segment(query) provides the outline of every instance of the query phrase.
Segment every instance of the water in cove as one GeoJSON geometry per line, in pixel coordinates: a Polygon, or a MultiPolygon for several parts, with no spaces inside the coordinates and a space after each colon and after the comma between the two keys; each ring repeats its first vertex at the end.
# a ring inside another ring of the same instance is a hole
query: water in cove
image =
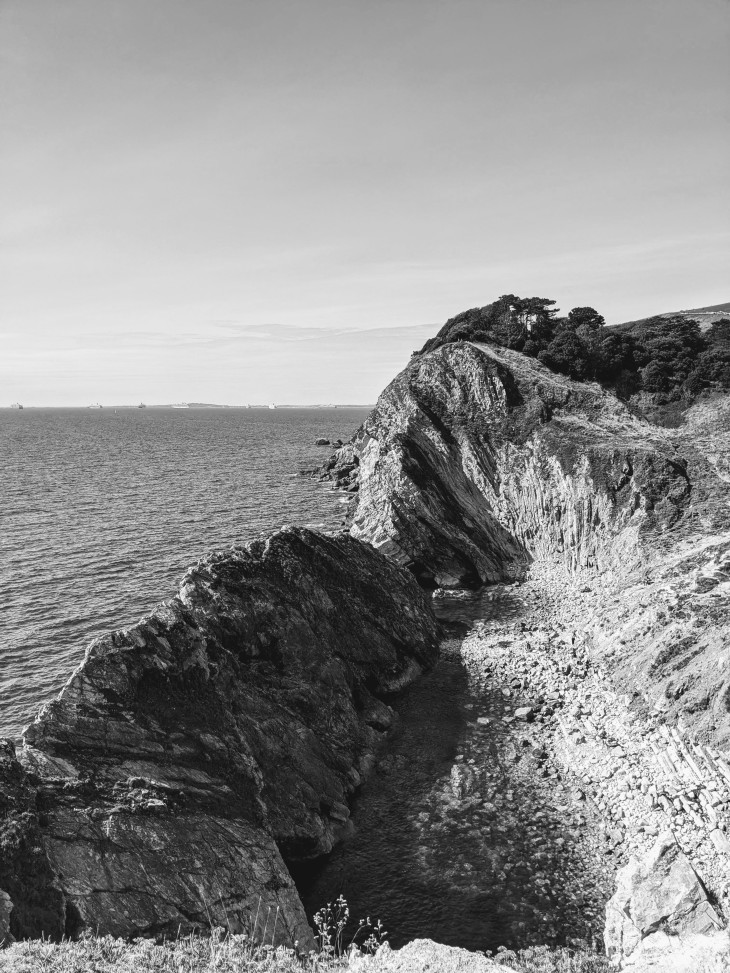
{"type": "MultiPolygon", "coordinates": [[[[351,911],[350,935],[354,935],[359,918],[381,919],[395,948],[418,937],[475,950],[523,947],[532,943],[564,943],[572,938],[591,940],[591,931],[581,908],[585,880],[590,880],[582,852],[571,841],[574,812],[562,786],[542,776],[538,739],[529,727],[502,718],[513,710],[514,700],[468,671],[461,660],[459,636],[443,641],[438,665],[393,702],[399,717],[371,775],[354,799],[351,835],[327,857],[292,868],[310,920],[323,905],[344,895],[351,911]]],[[[454,636],[473,611],[496,627],[515,620],[525,611],[518,596],[496,603],[441,605],[442,616],[454,636]]]]}
{"type": "Polygon", "coordinates": [[[0,545],[0,735],[15,736],[32,718],[40,705],[54,696],[80,661],[87,643],[107,630],[128,625],[174,594],[186,567],[211,550],[224,548],[286,523],[333,528],[342,524],[342,498],[326,485],[293,475],[300,469],[315,467],[329,452],[314,445],[316,438],[348,438],[368,414],[364,409],[190,410],[124,409],[36,409],[0,410],[0,496],[2,500],[0,545]]]}

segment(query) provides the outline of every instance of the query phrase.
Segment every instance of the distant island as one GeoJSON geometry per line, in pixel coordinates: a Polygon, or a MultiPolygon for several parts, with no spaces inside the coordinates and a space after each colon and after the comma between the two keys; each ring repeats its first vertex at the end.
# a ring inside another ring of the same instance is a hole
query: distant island
{"type": "MultiPolygon", "coordinates": [[[[263,409],[267,410],[278,409],[341,409],[346,408],[369,409],[373,407],[375,403],[315,404],[291,404],[255,403],[239,405],[219,404],[199,402],[162,404],[145,406],[154,409],[182,408],[195,409],[263,409]]],[[[129,406],[118,406],[115,408],[125,408],[129,406]]]]}

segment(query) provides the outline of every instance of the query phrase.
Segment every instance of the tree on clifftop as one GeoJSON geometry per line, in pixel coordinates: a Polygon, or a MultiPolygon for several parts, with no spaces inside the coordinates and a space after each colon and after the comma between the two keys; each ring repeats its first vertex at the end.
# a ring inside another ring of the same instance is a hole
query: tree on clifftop
{"type": "Polygon", "coordinates": [[[591,351],[572,328],[563,326],[559,328],[547,348],[540,351],[537,356],[539,360],[553,370],[557,371],[579,380],[591,377],[593,369],[591,351]]]}
{"type": "Polygon", "coordinates": [[[571,326],[577,331],[582,328],[587,333],[592,333],[605,326],[605,318],[592,307],[576,307],[571,310],[568,315],[568,320],[571,326]]]}
{"type": "Polygon", "coordinates": [[[514,295],[503,295],[499,300],[500,304],[509,309],[511,329],[511,341],[508,346],[522,351],[525,342],[530,341],[539,345],[549,340],[552,335],[553,319],[557,312],[555,300],[537,297],[521,298],[514,295]]]}

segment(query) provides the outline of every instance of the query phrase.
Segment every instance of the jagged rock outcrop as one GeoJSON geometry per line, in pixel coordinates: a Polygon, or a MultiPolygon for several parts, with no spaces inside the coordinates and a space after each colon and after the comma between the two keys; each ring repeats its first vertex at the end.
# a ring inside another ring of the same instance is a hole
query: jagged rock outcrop
{"type": "Polygon", "coordinates": [[[359,494],[352,515],[351,532],[413,571],[422,583],[444,587],[465,587],[522,577],[532,558],[561,557],[576,567],[603,567],[636,555],[636,532],[666,529],[679,519],[691,493],[684,463],[665,432],[636,417],[613,395],[594,383],[583,384],[554,373],[533,359],[497,346],[458,342],[418,356],[382,393],[375,409],[351,443],[337,451],[325,472],[340,485],[359,494]]]}
{"type": "Polygon", "coordinates": [[[667,950],[667,937],[711,934],[722,928],[723,922],[709,901],[700,881],[686,856],[682,852],[670,831],[660,836],[650,853],[641,862],[634,859],[617,873],[617,890],[607,905],[604,937],[607,956],[616,964],[623,963],[635,954],[650,953],[655,955],[667,950]],[[656,936],[660,937],[657,942],[646,942],[656,936]]]}
{"type": "Polygon", "coordinates": [[[134,626],[96,640],[62,692],[26,730],[17,763],[9,752],[0,782],[4,833],[22,823],[25,861],[36,852],[47,895],[39,901],[36,885],[9,877],[15,861],[0,847],[0,886],[13,901],[10,925],[14,935],[76,933],[85,928],[115,935],[151,935],[213,925],[265,934],[266,941],[311,944],[311,932],[285,863],[323,854],[348,830],[348,799],[373,762],[375,750],[394,714],[385,700],[435,661],[438,631],[428,602],[411,577],[370,548],[345,534],[329,537],[305,529],[285,528],[266,539],[205,558],[185,575],[179,594],[134,626]],[[46,921],[46,898],[55,909],[46,921]]]}

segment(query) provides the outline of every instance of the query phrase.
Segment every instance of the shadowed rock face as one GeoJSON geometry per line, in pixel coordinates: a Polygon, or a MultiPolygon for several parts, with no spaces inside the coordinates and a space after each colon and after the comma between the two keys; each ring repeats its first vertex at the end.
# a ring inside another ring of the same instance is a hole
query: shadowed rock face
{"type": "Polygon", "coordinates": [[[49,861],[42,841],[37,810],[37,794],[29,784],[25,772],[16,759],[15,748],[10,741],[0,741],[0,943],[12,933],[18,938],[38,937],[42,934],[57,937],[63,936],[65,925],[65,899],[49,861]]]}
{"type": "Polygon", "coordinates": [[[376,407],[352,442],[336,453],[327,474],[359,493],[352,515],[352,535],[366,540],[398,563],[408,567],[427,586],[466,587],[520,578],[533,557],[565,557],[573,567],[604,567],[634,546],[637,530],[665,530],[678,520],[691,492],[684,467],[665,432],[635,417],[618,399],[595,384],[583,384],[552,373],[535,360],[499,347],[461,343],[447,345],[415,358],[381,395],[376,407]]]}
{"type": "MultiPolygon", "coordinates": [[[[19,758],[27,774],[9,756],[0,785],[7,810],[13,774],[28,808],[24,820],[46,871],[56,910],[49,924],[25,889],[0,882],[13,901],[11,929],[15,935],[28,934],[17,918],[30,912],[32,931],[77,933],[82,927],[118,935],[156,934],[212,924],[251,930],[258,914],[257,933],[277,940],[311,945],[311,932],[284,862],[326,853],[348,828],[348,797],[369,769],[376,748],[393,716],[384,698],[434,663],[438,633],[429,605],[412,578],[370,548],[344,534],[333,538],[302,529],[286,528],[265,540],[206,558],[185,575],[179,594],[133,627],[96,640],[63,691],[26,730],[19,758]]],[[[21,820],[16,798],[12,820],[21,820]]]]}

